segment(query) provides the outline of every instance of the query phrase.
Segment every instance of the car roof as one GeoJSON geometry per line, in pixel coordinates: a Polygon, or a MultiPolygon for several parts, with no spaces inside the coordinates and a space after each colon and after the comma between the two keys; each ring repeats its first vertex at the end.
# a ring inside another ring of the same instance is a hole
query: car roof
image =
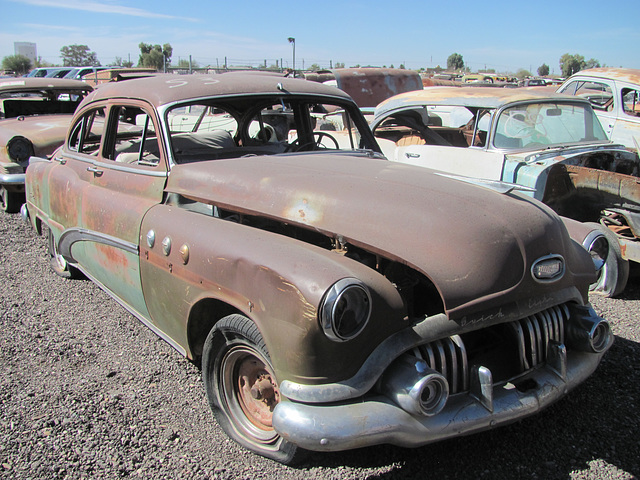
{"type": "Polygon", "coordinates": [[[0,79],[0,94],[11,92],[21,92],[49,90],[72,90],[91,91],[93,87],[81,81],[59,78],[33,77],[21,77],[15,78],[0,79]]]}
{"type": "Polygon", "coordinates": [[[587,100],[572,96],[562,94],[558,94],[538,88],[519,88],[515,89],[507,88],[479,87],[456,87],[442,86],[440,87],[429,87],[422,90],[397,95],[381,103],[376,110],[376,116],[380,116],[386,112],[400,108],[415,105],[454,106],[490,108],[498,108],[511,103],[523,101],[558,100],[573,102],[577,100],[581,103],[590,104],[587,100]]]}
{"type": "Polygon", "coordinates": [[[334,98],[338,97],[344,100],[352,101],[348,94],[334,87],[301,79],[288,78],[283,76],[266,72],[255,72],[247,71],[208,75],[197,74],[187,75],[161,74],[148,77],[101,84],[85,99],[85,103],[112,98],[128,98],[145,100],[156,107],[175,102],[208,97],[261,94],[283,96],[288,94],[301,95],[305,94],[330,96],[334,98]]]}
{"type": "Polygon", "coordinates": [[[593,69],[582,70],[574,74],[571,78],[578,76],[586,76],[596,78],[605,78],[623,81],[635,84],[640,85],[640,69],[610,68],[595,68],[593,69]]]}

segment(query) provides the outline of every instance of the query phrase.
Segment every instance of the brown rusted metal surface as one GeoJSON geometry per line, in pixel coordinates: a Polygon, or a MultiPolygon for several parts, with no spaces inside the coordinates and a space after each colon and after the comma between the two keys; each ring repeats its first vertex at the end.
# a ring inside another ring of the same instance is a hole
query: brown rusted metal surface
{"type": "Polygon", "coordinates": [[[640,85],[640,69],[610,68],[597,68],[593,69],[582,70],[576,73],[577,76],[586,76],[595,78],[605,78],[622,81],[638,85],[640,85]]]}
{"type": "Polygon", "coordinates": [[[418,73],[414,71],[401,69],[371,68],[332,69],[338,87],[349,94],[361,108],[374,107],[384,100],[400,93],[423,89],[422,82],[418,73]]]}
{"type": "Polygon", "coordinates": [[[384,116],[388,111],[408,105],[460,106],[469,107],[490,108],[495,109],[514,102],[558,98],[565,102],[579,102],[583,104],[590,104],[587,100],[568,95],[556,94],[537,89],[513,89],[491,88],[459,87],[436,87],[405,93],[391,98],[380,104],[376,110],[376,117],[384,116]]]}

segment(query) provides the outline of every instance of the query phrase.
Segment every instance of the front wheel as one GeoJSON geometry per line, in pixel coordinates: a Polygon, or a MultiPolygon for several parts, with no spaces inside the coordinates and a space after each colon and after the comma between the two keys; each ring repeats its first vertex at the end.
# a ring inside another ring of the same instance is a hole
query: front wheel
{"type": "Polygon", "coordinates": [[[256,453],[285,464],[291,464],[298,460],[301,450],[281,437],[272,426],[272,412],[281,399],[277,380],[265,345],[257,326],[249,319],[241,315],[231,315],[222,319],[216,324],[207,337],[203,350],[202,373],[208,401],[216,419],[227,435],[244,447],[256,453]]]}
{"type": "Polygon", "coordinates": [[[7,188],[3,186],[0,186],[0,209],[7,213],[17,213],[24,202],[24,193],[7,190],[7,188]]]}
{"type": "Polygon", "coordinates": [[[590,286],[590,291],[608,297],[613,297],[622,293],[626,286],[629,274],[629,261],[623,258],[619,242],[615,233],[605,226],[598,223],[593,223],[606,237],[609,243],[609,248],[607,257],[604,265],[598,273],[598,277],[595,283],[590,286]]]}

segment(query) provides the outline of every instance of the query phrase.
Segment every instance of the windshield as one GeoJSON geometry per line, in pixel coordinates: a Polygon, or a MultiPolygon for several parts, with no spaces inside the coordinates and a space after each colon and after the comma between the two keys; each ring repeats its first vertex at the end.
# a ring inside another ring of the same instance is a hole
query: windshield
{"type": "Polygon", "coordinates": [[[510,149],[537,148],[542,146],[572,144],[578,142],[608,141],[605,133],[591,108],[576,104],[548,103],[533,103],[506,108],[500,114],[497,120],[493,144],[497,148],[510,149]]]}
{"type": "Polygon", "coordinates": [[[367,129],[364,120],[356,120],[342,105],[313,101],[306,98],[293,100],[281,98],[256,99],[249,101],[245,98],[220,100],[205,100],[188,104],[177,105],[167,111],[166,122],[170,133],[173,161],[179,163],[221,158],[232,158],[250,155],[267,155],[302,151],[355,150],[363,148],[376,149],[375,143],[366,144],[358,127],[367,129]]]}

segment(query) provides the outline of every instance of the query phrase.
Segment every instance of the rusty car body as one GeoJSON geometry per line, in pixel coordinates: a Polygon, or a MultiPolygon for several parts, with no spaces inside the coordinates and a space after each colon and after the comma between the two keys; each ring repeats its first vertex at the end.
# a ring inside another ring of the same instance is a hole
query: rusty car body
{"type": "Polygon", "coordinates": [[[365,68],[343,68],[330,70],[333,78],[327,79],[321,75],[317,78],[326,84],[336,86],[350,95],[362,109],[373,108],[384,100],[400,93],[423,89],[422,77],[416,71],[404,69],[367,67],[365,68]]]}
{"type": "Polygon", "coordinates": [[[16,78],[0,80],[0,208],[5,211],[15,213],[24,201],[24,173],[31,155],[45,156],[50,154],[63,143],[75,108],[92,87],[78,81],[35,77],[16,78]]]}
{"type": "Polygon", "coordinates": [[[608,140],[588,101],[584,99],[533,89],[489,89],[434,87],[420,91],[395,96],[378,106],[371,126],[386,156],[393,161],[422,166],[457,175],[516,184],[531,189],[528,194],[550,206],[561,215],[582,222],[594,222],[610,240],[611,245],[606,264],[592,290],[612,297],[625,288],[629,272],[629,261],[640,262],[640,163],[637,154],[608,140]]]}
{"type": "Polygon", "coordinates": [[[213,76],[161,76],[102,85],[86,98],[77,110],[65,144],[49,159],[33,158],[27,173],[25,214],[38,232],[48,231],[51,267],[63,277],[83,272],[184,356],[202,364],[203,382],[215,417],[229,436],[248,449],[281,462],[294,462],[297,452],[342,450],[383,443],[416,446],[513,422],[558,400],[593,373],[613,339],[608,324],[588,305],[588,286],[596,278],[592,258],[568,233],[560,218],[549,208],[516,191],[485,188],[385,159],[356,103],[340,89],[304,80],[257,74],[227,73],[213,76]],[[323,113],[341,110],[350,141],[338,149],[331,130],[323,130],[323,113]]]}
{"type": "Polygon", "coordinates": [[[591,103],[606,133],[611,140],[640,152],[640,70],[636,69],[610,68],[594,68],[580,71],[568,78],[557,90],[560,93],[579,96],[588,99],[591,103]]]}

